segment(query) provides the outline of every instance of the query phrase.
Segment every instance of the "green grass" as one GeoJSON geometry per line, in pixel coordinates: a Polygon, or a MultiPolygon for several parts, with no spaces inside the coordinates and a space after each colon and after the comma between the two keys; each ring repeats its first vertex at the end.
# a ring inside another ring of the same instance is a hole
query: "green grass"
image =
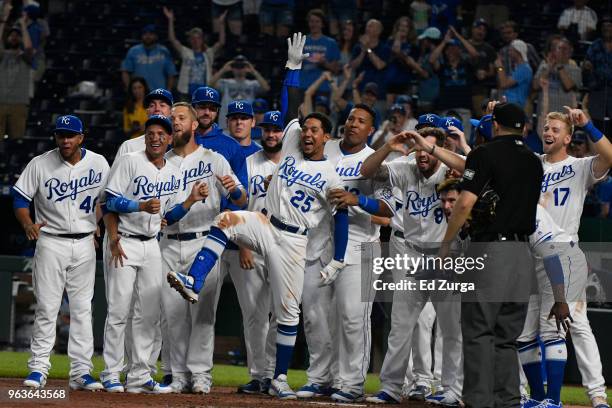
{"type": "MultiPolygon", "coordinates": [[[[7,377],[18,378],[27,376],[28,372],[27,365],[28,353],[22,352],[6,352],[0,352],[0,377],[7,377]]],[[[246,367],[226,365],[216,365],[213,369],[213,381],[216,386],[237,386],[249,381],[246,367]]],[[[591,405],[582,387],[566,386],[562,392],[562,400],[565,405],[591,405]]],[[[68,379],[69,361],[67,355],[51,355],[51,361],[52,367],[48,378],[56,379],[68,379]]],[[[290,370],[288,376],[292,387],[297,388],[306,383],[306,375],[304,370],[290,370]]],[[[377,374],[369,374],[366,383],[366,393],[375,393],[379,388],[380,382],[377,374]]],[[[94,367],[93,373],[96,378],[104,366],[102,356],[95,356],[93,359],[94,367]]],[[[609,400],[612,396],[612,392],[608,392],[609,400]]]]}

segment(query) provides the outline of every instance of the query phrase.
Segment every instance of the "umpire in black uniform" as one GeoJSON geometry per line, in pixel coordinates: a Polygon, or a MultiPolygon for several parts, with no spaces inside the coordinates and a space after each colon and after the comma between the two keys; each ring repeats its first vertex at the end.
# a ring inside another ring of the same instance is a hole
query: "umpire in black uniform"
{"type": "Polygon", "coordinates": [[[485,270],[465,272],[461,280],[475,282],[476,290],[462,297],[462,326],[464,361],[464,376],[463,399],[468,408],[520,407],[519,376],[519,365],[515,343],[523,328],[533,273],[533,265],[528,246],[528,236],[535,231],[536,211],[543,175],[543,169],[539,159],[524,145],[522,136],[525,123],[525,113],[517,104],[499,103],[493,109],[493,140],[476,148],[468,155],[462,181],[462,190],[450,218],[440,254],[446,257],[448,245],[455,237],[471,213],[470,234],[472,241],[469,256],[476,257],[485,255],[485,270]]]}

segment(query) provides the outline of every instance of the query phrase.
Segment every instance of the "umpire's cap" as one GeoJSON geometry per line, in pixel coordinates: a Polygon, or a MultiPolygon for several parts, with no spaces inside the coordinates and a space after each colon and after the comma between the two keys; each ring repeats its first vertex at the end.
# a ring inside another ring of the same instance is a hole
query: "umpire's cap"
{"type": "Polygon", "coordinates": [[[500,103],[495,105],[492,116],[492,120],[501,126],[521,132],[525,126],[526,118],[524,111],[520,106],[514,103],[509,103],[500,103]]]}
{"type": "Polygon", "coordinates": [[[169,118],[163,115],[153,115],[149,117],[145,123],[145,129],[152,125],[159,125],[163,127],[168,133],[168,134],[172,134],[173,132],[173,127],[171,122],[169,118]]]}
{"type": "Polygon", "coordinates": [[[77,134],[83,134],[83,125],[81,120],[77,117],[73,115],[65,115],[57,117],[54,132],[61,132],[77,134]]]}
{"type": "Polygon", "coordinates": [[[172,93],[167,90],[162,88],[152,90],[145,98],[144,101],[145,106],[148,106],[152,100],[157,100],[157,99],[165,101],[168,105],[172,106],[174,102],[173,99],[172,93]]]}
{"type": "Polygon", "coordinates": [[[191,103],[194,107],[199,104],[207,103],[211,103],[219,107],[221,106],[220,100],[220,96],[218,91],[212,87],[204,86],[205,87],[200,87],[195,90],[192,95],[192,99],[191,103]]]}

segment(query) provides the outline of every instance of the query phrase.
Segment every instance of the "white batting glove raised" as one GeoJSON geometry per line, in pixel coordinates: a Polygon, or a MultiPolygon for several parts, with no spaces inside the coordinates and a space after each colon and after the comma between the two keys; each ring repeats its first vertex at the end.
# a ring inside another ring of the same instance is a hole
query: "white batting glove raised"
{"type": "Polygon", "coordinates": [[[328,264],[320,271],[321,279],[319,283],[319,287],[331,285],[335,281],[338,275],[345,265],[344,263],[333,259],[329,264],[328,264]]]}
{"type": "Polygon", "coordinates": [[[294,33],[292,38],[287,38],[288,48],[288,58],[285,67],[293,70],[297,70],[301,69],[303,60],[309,57],[310,53],[303,54],[303,51],[306,40],[306,36],[301,33],[294,33]]]}

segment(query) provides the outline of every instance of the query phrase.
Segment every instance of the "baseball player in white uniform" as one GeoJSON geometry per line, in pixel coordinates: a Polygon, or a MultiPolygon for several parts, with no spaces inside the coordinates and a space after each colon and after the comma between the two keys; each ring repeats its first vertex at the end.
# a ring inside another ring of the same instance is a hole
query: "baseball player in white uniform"
{"type": "MultiPolygon", "coordinates": [[[[573,242],[577,243],[579,224],[585,197],[589,187],[605,178],[612,163],[612,146],[606,137],[592,124],[581,110],[568,108],[568,116],[555,111],[547,116],[543,136],[543,148],[545,154],[541,156],[544,172],[541,201],[556,224],[568,234],[573,242]],[[570,142],[574,125],[583,128],[589,136],[597,155],[584,158],[575,158],[568,155],[566,149],[570,142]]],[[[602,408],[607,407],[605,387],[598,347],[589,324],[586,313],[586,302],[578,301],[573,314],[573,322],[570,329],[583,384],[592,402],[593,407],[602,408]]],[[[578,258],[576,267],[587,269],[586,263],[578,258]]],[[[527,370],[525,374],[529,377],[527,370]]]]}
{"type": "MultiPolygon", "coordinates": [[[[164,374],[164,378],[161,383],[168,385],[172,382],[168,348],[166,346],[162,347],[162,337],[167,338],[167,327],[165,319],[160,309],[161,324],[157,326],[156,330],[154,347],[149,360],[149,365],[153,376],[157,371],[157,361],[160,355],[160,349],[162,353],[162,361],[161,368],[164,374]]],[[[170,116],[173,99],[172,93],[163,88],[159,88],[152,91],[145,97],[144,104],[146,108],[148,116],[157,115],[170,116]]],[[[120,146],[116,154],[115,159],[132,152],[141,151],[145,149],[145,134],[125,141],[120,146]]],[[[125,337],[125,344],[128,345],[132,343],[132,316],[133,304],[126,324],[125,337]]],[[[127,361],[126,370],[131,362],[131,348],[127,346],[125,351],[127,361]]],[[[108,233],[104,237],[103,247],[108,249],[107,242],[108,233]]],[[[106,218],[117,215],[115,213],[107,214],[106,218]]]]}
{"type": "Polygon", "coordinates": [[[536,217],[536,231],[529,237],[530,245],[537,262],[536,267],[538,294],[530,296],[529,308],[523,331],[517,340],[519,355],[525,373],[532,382],[539,377],[538,383],[530,383],[531,399],[524,401],[522,407],[527,408],[541,406],[544,402],[548,408],[561,407],[560,397],[565,365],[567,358],[567,350],[565,342],[565,334],[578,303],[586,301],[585,290],[587,278],[586,260],[584,254],[568,234],[556,225],[544,207],[538,205],[536,217]],[[540,343],[537,339],[538,334],[544,344],[546,357],[547,391],[544,393],[544,382],[542,378],[542,360],[540,343]],[[552,314],[565,316],[565,318],[551,320],[552,314]]]}
{"type": "MultiPolygon", "coordinates": [[[[195,140],[195,131],[197,127],[197,116],[195,110],[188,103],[178,103],[173,106],[172,115],[174,128],[173,149],[166,154],[166,160],[181,170],[181,185],[176,197],[177,202],[185,201],[196,183],[202,183],[206,192],[205,200],[196,202],[182,219],[166,227],[162,233],[160,243],[163,277],[172,270],[179,271],[188,271],[195,256],[202,247],[212,221],[221,210],[221,197],[238,197],[231,200],[239,207],[246,204],[246,195],[238,180],[231,170],[229,163],[219,154],[198,145],[195,140]]],[[[171,357],[172,377],[171,389],[176,392],[209,393],[212,383],[211,373],[213,361],[215,312],[222,282],[218,267],[214,267],[201,294],[205,295],[198,304],[192,305],[179,298],[170,287],[164,285],[162,292],[163,310],[168,327],[168,345],[171,357]]]]}
{"type": "MultiPolygon", "coordinates": [[[[330,193],[331,202],[340,207],[349,207],[349,240],[345,258],[346,266],[331,285],[331,290],[320,290],[318,273],[328,260],[324,259],[316,263],[310,263],[305,275],[303,304],[305,332],[310,354],[309,383],[300,389],[297,395],[302,398],[329,394],[330,388],[335,380],[332,376],[332,358],[337,360],[339,389],[330,394],[332,399],[339,402],[357,402],[363,400],[364,385],[369,365],[371,328],[370,323],[371,307],[375,292],[372,285],[375,276],[372,271],[367,281],[362,282],[362,255],[380,257],[379,226],[371,222],[371,215],[390,217],[393,213],[390,190],[387,186],[375,187],[373,181],[363,178],[360,171],[363,161],[374,151],[366,145],[369,136],[374,132],[375,114],[368,106],[359,104],[351,110],[345,124],[345,131],[342,140],[332,140],[325,145],[325,154],[344,183],[345,190],[330,193]],[[339,344],[337,352],[330,358],[330,345],[321,342],[321,336],[331,332],[331,342],[339,344]],[[331,306],[326,313],[335,314],[335,328],[328,327],[328,320],[320,309],[322,304],[331,306]],[[328,312],[335,309],[335,313],[328,312]]],[[[320,237],[323,246],[330,245],[331,232],[320,237]]]]}
{"type": "Polygon", "coordinates": [[[32,271],[34,293],[37,303],[31,342],[31,356],[28,362],[29,373],[23,385],[35,388],[44,387],[51,366],[49,358],[55,342],[56,322],[64,291],[68,295],[71,321],[68,345],[68,355],[70,359],[70,378],[69,385],[71,389],[97,390],[102,389],[102,384],[94,380],[90,373],[93,368],[91,360],[93,354],[92,303],[95,278],[95,258],[94,235],[101,214],[97,205],[97,195],[104,187],[110,167],[104,157],[81,147],[84,138],[82,122],[76,116],[66,115],[57,118],[54,133],[57,148],[32,159],[21,174],[13,189],[15,215],[29,240],[37,240],[32,271]],[[29,207],[33,202],[36,221],[32,221],[29,207]]]}
{"type": "Polygon", "coordinates": [[[126,391],[134,393],[170,393],[172,388],[153,381],[148,363],[152,350],[156,328],[159,323],[159,305],[161,301],[161,286],[162,282],[160,249],[156,239],[163,217],[171,224],[185,215],[193,203],[203,199],[201,184],[196,183],[188,200],[176,205],[175,197],[180,188],[180,170],[164,158],[172,130],[172,125],[169,119],[161,115],[153,115],[147,120],[145,137],[146,149],[120,157],[114,165],[102,196],[106,210],[119,213],[119,224],[107,222],[108,243],[109,247],[104,253],[106,292],[108,307],[104,336],[104,354],[105,368],[101,374],[104,387],[108,392],[121,392],[125,389],[118,378],[124,367],[124,328],[132,303],[134,308],[132,326],[132,360],[126,379],[126,391]]]}
{"type": "MultiPolygon", "coordinates": [[[[251,381],[238,387],[238,392],[250,394],[259,393],[268,393],[270,383],[274,373],[275,355],[276,318],[273,312],[271,292],[267,268],[263,256],[243,246],[239,251],[239,267],[231,276],[236,290],[242,313],[245,341],[247,352],[247,364],[251,381]]],[[[261,141],[262,150],[248,156],[246,160],[249,185],[249,193],[248,212],[264,211],[267,192],[266,179],[272,175],[281,158],[283,127],[283,119],[280,111],[270,111],[265,113],[262,121],[258,124],[263,130],[261,141]]]]}
{"type": "MultiPolygon", "coordinates": [[[[385,145],[367,159],[362,168],[362,174],[382,180],[389,179],[393,187],[397,187],[403,192],[404,204],[404,232],[406,247],[404,253],[411,257],[419,258],[423,255],[435,255],[446,229],[446,220],[436,188],[445,178],[448,166],[440,161],[448,162],[455,169],[463,171],[464,158],[442,148],[444,141],[444,134],[440,129],[424,128],[418,132],[405,132],[392,137],[385,145]],[[416,161],[394,161],[382,163],[391,151],[407,152],[404,143],[414,139],[419,149],[415,157],[416,161]]],[[[441,404],[458,406],[462,390],[460,310],[459,303],[454,299],[457,295],[449,293],[435,295],[426,291],[394,291],[393,309],[400,307],[406,312],[402,326],[393,321],[388,340],[388,348],[380,375],[382,386],[378,394],[366,400],[370,403],[398,403],[401,399],[401,393],[411,348],[414,327],[425,304],[431,295],[443,336],[443,358],[442,379],[443,393],[436,397],[436,401],[441,404]]]]}

